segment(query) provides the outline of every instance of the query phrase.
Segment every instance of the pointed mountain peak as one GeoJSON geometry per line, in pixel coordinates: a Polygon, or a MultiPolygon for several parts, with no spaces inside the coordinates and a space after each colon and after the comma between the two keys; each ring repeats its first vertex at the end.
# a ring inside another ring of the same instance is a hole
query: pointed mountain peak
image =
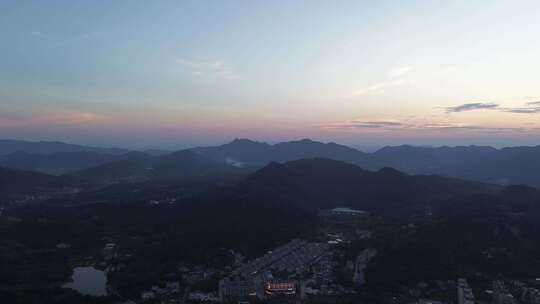
{"type": "Polygon", "coordinates": [[[235,138],[234,140],[227,144],[226,145],[245,146],[266,145],[268,144],[261,142],[259,142],[246,138],[235,138]]]}
{"type": "Polygon", "coordinates": [[[252,140],[247,138],[236,138],[230,143],[254,143],[256,142],[252,140]]]}
{"type": "Polygon", "coordinates": [[[378,171],[376,172],[380,174],[390,176],[388,175],[399,176],[406,175],[406,174],[393,168],[389,167],[383,167],[378,171]]]}

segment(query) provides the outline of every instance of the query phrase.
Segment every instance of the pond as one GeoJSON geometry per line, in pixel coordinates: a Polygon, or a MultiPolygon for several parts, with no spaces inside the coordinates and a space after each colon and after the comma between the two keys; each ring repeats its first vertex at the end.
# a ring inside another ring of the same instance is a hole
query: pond
{"type": "Polygon", "coordinates": [[[62,286],[66,288],[71,288],[79,292],[84,295],[99,296],[103,296],[107,295],[107,280],[106,273],[93,267],[77,267],[73,269],[72,281],[62,286]]]}

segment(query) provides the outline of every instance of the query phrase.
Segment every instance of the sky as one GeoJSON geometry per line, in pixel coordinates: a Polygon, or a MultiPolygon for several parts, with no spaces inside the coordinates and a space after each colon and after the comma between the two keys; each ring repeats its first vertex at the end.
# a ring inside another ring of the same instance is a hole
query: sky
{"type": "Polygon", "coordinates": [[[540,145],[540,1],[524,1],[289,1],[54,1],[1,0],[0,5],[0,138],[35,140],[60,140],[74,143],[135,148],[174,148],[225,143],[238,137],[270,142],[308,138],[360,147],[404,144],[425,145],[484,145],[503,146],[540,145]]]}

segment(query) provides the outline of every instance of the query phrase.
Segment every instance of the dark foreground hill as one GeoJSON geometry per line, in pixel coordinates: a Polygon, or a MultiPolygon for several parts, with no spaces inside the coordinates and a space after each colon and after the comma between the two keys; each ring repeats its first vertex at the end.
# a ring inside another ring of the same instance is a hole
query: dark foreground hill
{"type": "Polygon", "coordinates": [[[4,168],[0,168],[0,202],[5,203],[27,197],[31,196],[35,196],[56,194],[62,192],[68,192],[77,189],[83,185],[78,179],[74,179],[54,176],[36,172],[4,168]]]}
{"type": "Polygon", "coordinates": [[[455,197],[432,205],[433,214],[428,222],[410,229],[397,229],[386,235],[377,236],[377,241],[380,245],[379,255],[369,269],[367,275],[372,286],[387,283],[390,276],[394,283],[404,283],[437,280],[444,278],[463,277],[491,278],[501,276],[527,278],[535,278],[540,270],[540,191],[522,186],[510,186],[498,194],[464,195],[455,197]]]}
{"type": "Polygon", "coordinates": [[[90,182],[94,184],[107,184],[123,182],[142,182],[150,180],[154,180],[173,179],[191,177],[217,177],[221,176],[243,174],[246,170],[227,164],[215,161],[188,150],[183,150],[158,157],[153,157],[141,152],[131,152],[122,156],[120,160],[107,163],[94,167],[74,172],[68,176],[76,177],[90,182]]]}
{"type": "Polygon", "coordinates": [[[340,207],[349,207],[362,209],[381,215],[405,212],[418,206],[430,206],[440,200],[445,200],[457,195],[466,195],[492,193],[498,191],[497,187],[475,182],[471,182],[436,176],[412,176],[387,168],[377,171],[368,171],[352,164],[326,159],[306,159],[279,164],[274,162],[247,177],[236,185],[204,197],[195,205],[189,220],[190,226],[199,236],[203,232],[204,238],[217,239],[220,245],[231,244],[245,252],[255,252],[296,236],[309,235],[317,231],[319,210],[340,207]]]}
{"type": "Polygon", "coordinates": [[[256,201],[267,201],[273,204],[296,205],[308,208],[331,208],[344,206],[349,207],[373,210],[402,205],[408,203],[426,202],[436,199],[446,198],[459,194],[486,193],[495,191],[497,187],[479,183],[432,175],[425,175],[411,176],[388,167],[377,171],[369,171],[352,164],[328,159],[305,159],[281,164],[274,162],[250,176],[238,186],[237,191],[244,196],[252,197],[256,201]]]}
{"type": "Polygon", "coordinates": [[[231,165],[218,162],[188,150],[185,150],[172,153],[158,159],[155,163],[151,176],[157,178],[162,178],[184,176],[217,176],[237,173],[242,172],[242,170],[231,165]]]}

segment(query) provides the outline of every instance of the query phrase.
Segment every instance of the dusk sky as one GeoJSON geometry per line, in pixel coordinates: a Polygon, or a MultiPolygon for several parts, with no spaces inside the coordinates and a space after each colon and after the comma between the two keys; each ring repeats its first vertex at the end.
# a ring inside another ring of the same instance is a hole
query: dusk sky
{"type": "Polygon", "coordinates": [[[138,148],[173,148],[224,143],[238,137],[271,142],[309,137],[315,140],[332,141],[357,147],[404,144],[429,145],[466,145],[471,144],[503,146],[540,144],[540,1],[155,1],[4,1],[0,2],[0,138],[36,140],[59,140],[73,143],[138,148]]]}

